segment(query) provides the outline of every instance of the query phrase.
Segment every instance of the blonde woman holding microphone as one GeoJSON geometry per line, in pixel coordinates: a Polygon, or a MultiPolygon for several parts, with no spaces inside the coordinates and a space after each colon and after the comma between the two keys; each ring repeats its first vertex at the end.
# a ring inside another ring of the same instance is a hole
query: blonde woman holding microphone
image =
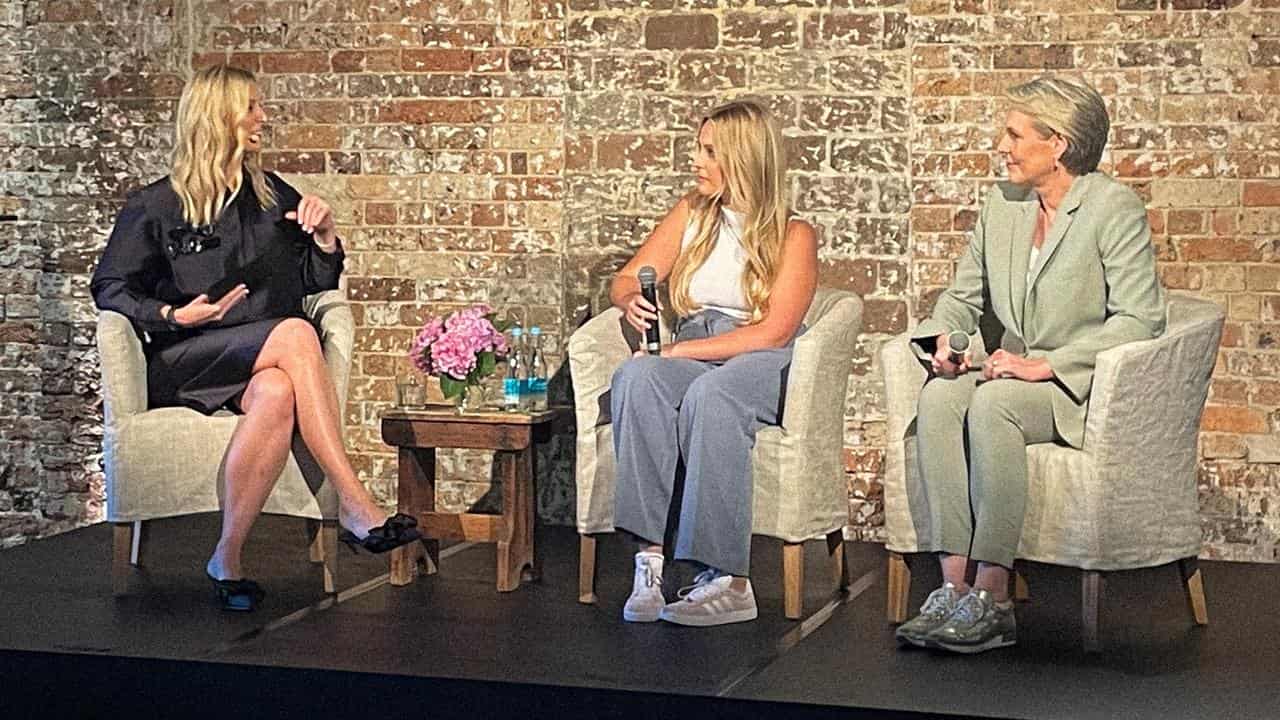
{"type": "Polygon", "coordinates": [[[642,544],[634,559],[633,590],[624,607],[624,619],[633,622],[664,620],[679,624],[705,626],[752,620],[758,612],[748,576],[753,486],[749,459],[757,430],[782,418],[781,396],[793,344],[816,288],[818,243],[811,225],[790,215],[783,138],[765,109],[755,102],[738,100],[714,109],[700,124],[693,166],[697,179],[694,189],[678,202],[612,282],[610,299],[641,334],[658,320],[658,308],[643,297],[638,273],[651,267],[658,281],[668,281],[672,306],[678,316],[674,343],[663,345],[659,356],[639,353],[616,372],[610,394],[617,466],[616,525],[634,534],[642,544]],[[669,604],[661,588],[669,513],[675,526],[673,557],[699,564],[698,578],[669,604]]]}

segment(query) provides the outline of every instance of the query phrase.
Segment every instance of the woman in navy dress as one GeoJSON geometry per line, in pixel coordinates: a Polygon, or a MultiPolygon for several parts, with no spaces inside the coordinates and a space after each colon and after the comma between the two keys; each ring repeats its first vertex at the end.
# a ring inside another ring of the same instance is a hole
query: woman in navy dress
{"type": "Polygon", "coordinates": [[[252,73],[223,65],[198,71],[184,89],[179,103],[171,174],[133,193],[122,209],[90,286],[97,306],[127,315],[146,342],[149,407],[185,406],[208,415],[224,407],[242,415],[227,452],[222,533],[206,568],[226,609],[250,610],[263,598],[260,586],[242,576],[240,551],[288,457],[295,427],[338,492],[343,540],[379,553],[419,538],[414,519],[399,514],[387,520],[352,468],[343,446],[335,388],[326,369],[317,332],[302,312],[303,295],[337,288],[345,257],[330,206],[316,195],[303,196],[276,175],[262,171],[259,161],[265,115],[252,73]]]}

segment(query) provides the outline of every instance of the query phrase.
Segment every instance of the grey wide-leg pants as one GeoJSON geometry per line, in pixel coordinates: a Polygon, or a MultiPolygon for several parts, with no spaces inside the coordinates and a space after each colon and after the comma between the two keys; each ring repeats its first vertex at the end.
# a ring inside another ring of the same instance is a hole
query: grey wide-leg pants
{"type": "Polygon", "coordinates": [[[1003,379],[977,383],[979,372],[971,372],[955,379],[933,378],[926,383],[920,395],[917,414],[918,460],[934,533],[935,550],[1009,568],[1013,565],[1024,521],[1027,493],[1026,445],[1055,440],[1051,397],[1061,390],[1051,383],[1003,379]]]}
{"type": "MultiPolygon", "coordinates": [[[[616,465],[615,525],[657,545],[663,543],[676,486],[678,461],[683,458],[685,471],[676,527],[674,558],[693,560],[733,575],[748,575],[753,487],[750,458],[758,428],[780,423],[782,391],[793,348],[788,347],[744,353],[723,363],[647,356],[629,359],[613,376],[610,395],[616,465]]],[[[678,328],[676,341],[716,335],[738,326],[732,318],[714,311],[703,311],[684,320],[678,328]]]]}

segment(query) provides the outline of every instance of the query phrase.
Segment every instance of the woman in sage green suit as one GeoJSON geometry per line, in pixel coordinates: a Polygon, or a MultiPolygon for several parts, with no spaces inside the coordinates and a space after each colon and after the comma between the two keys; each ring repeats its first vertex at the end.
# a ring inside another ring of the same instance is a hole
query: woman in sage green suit
{"type": "Polygon", "coordinates": [[[1093,88],[1077,81],[1045,76],[1006,91],[1012,106],[998,148],[1008,168],[1008,180],[990,188],[969,247],[959,260],[953,283],[938,299],[932,315],[912,333],[913,349],[931,371],[917,406],[918,461],[935,535],[931,549],[940,555],[945,584],[929,596],[917,617],[900,626],[896,635],[901,643],[972,653],[1016,643],[1016,624],[1006,588],[1022,528],[1027,492],[1026,444],[1052,442],[1081,447],[1096,353],[1122,343],[1156,337],[1164,330],[1165,311],[1143,202],[1132,190],[1096,171],[1110,127],[1103,100],[1093,88]],[[952,352],[947,336],[955,330],[973,336],[986,302],[1005,329],[998,348],[988,355],[952,352]],[[965,567],[970,558],[979,564],[973,588],[965,583],[965,567]]]}

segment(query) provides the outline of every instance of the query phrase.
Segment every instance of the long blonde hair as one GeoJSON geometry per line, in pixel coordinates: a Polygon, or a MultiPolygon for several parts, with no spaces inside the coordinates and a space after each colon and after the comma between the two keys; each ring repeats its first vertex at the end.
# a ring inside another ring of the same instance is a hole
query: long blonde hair
{"type": "Polygon", "coordinates": [[[765,316],[780,264],[788,220],[785,149],[780,131],[767,110],[755,101],[739,100],[716,107],[704,118],[702,124],[711,123],[712,143],[724,178],[723,189],[710,197],[691,193],[691,222],[697,230],[694,239],[682,249],[669,279],[670,298],[673,309],[681,316],[689,315],[698,309],[689,294],[692,276],[706,262],[718,238],[723,208],[731,203],[746,210],[740,243],[747,257],[740,283],[751,310],[750,323],[759,323],[765,316]]]}
{"type": "Polygon", "coordinates": [[[258,152],[244,152],[237,139],[236,128],[248,112],[256,77],[248,71],[225,65],[216,65],[197,71],[185,86],[178,105],[170,183],[182,202],[184,218],[193,226],[206,225],[214,221],[225,193],[230,189],[225,173],[227,167],[239,165],[250,182],[261,207],[266,210],[276,204],[276,194],[261,168],[258,152]]]}

